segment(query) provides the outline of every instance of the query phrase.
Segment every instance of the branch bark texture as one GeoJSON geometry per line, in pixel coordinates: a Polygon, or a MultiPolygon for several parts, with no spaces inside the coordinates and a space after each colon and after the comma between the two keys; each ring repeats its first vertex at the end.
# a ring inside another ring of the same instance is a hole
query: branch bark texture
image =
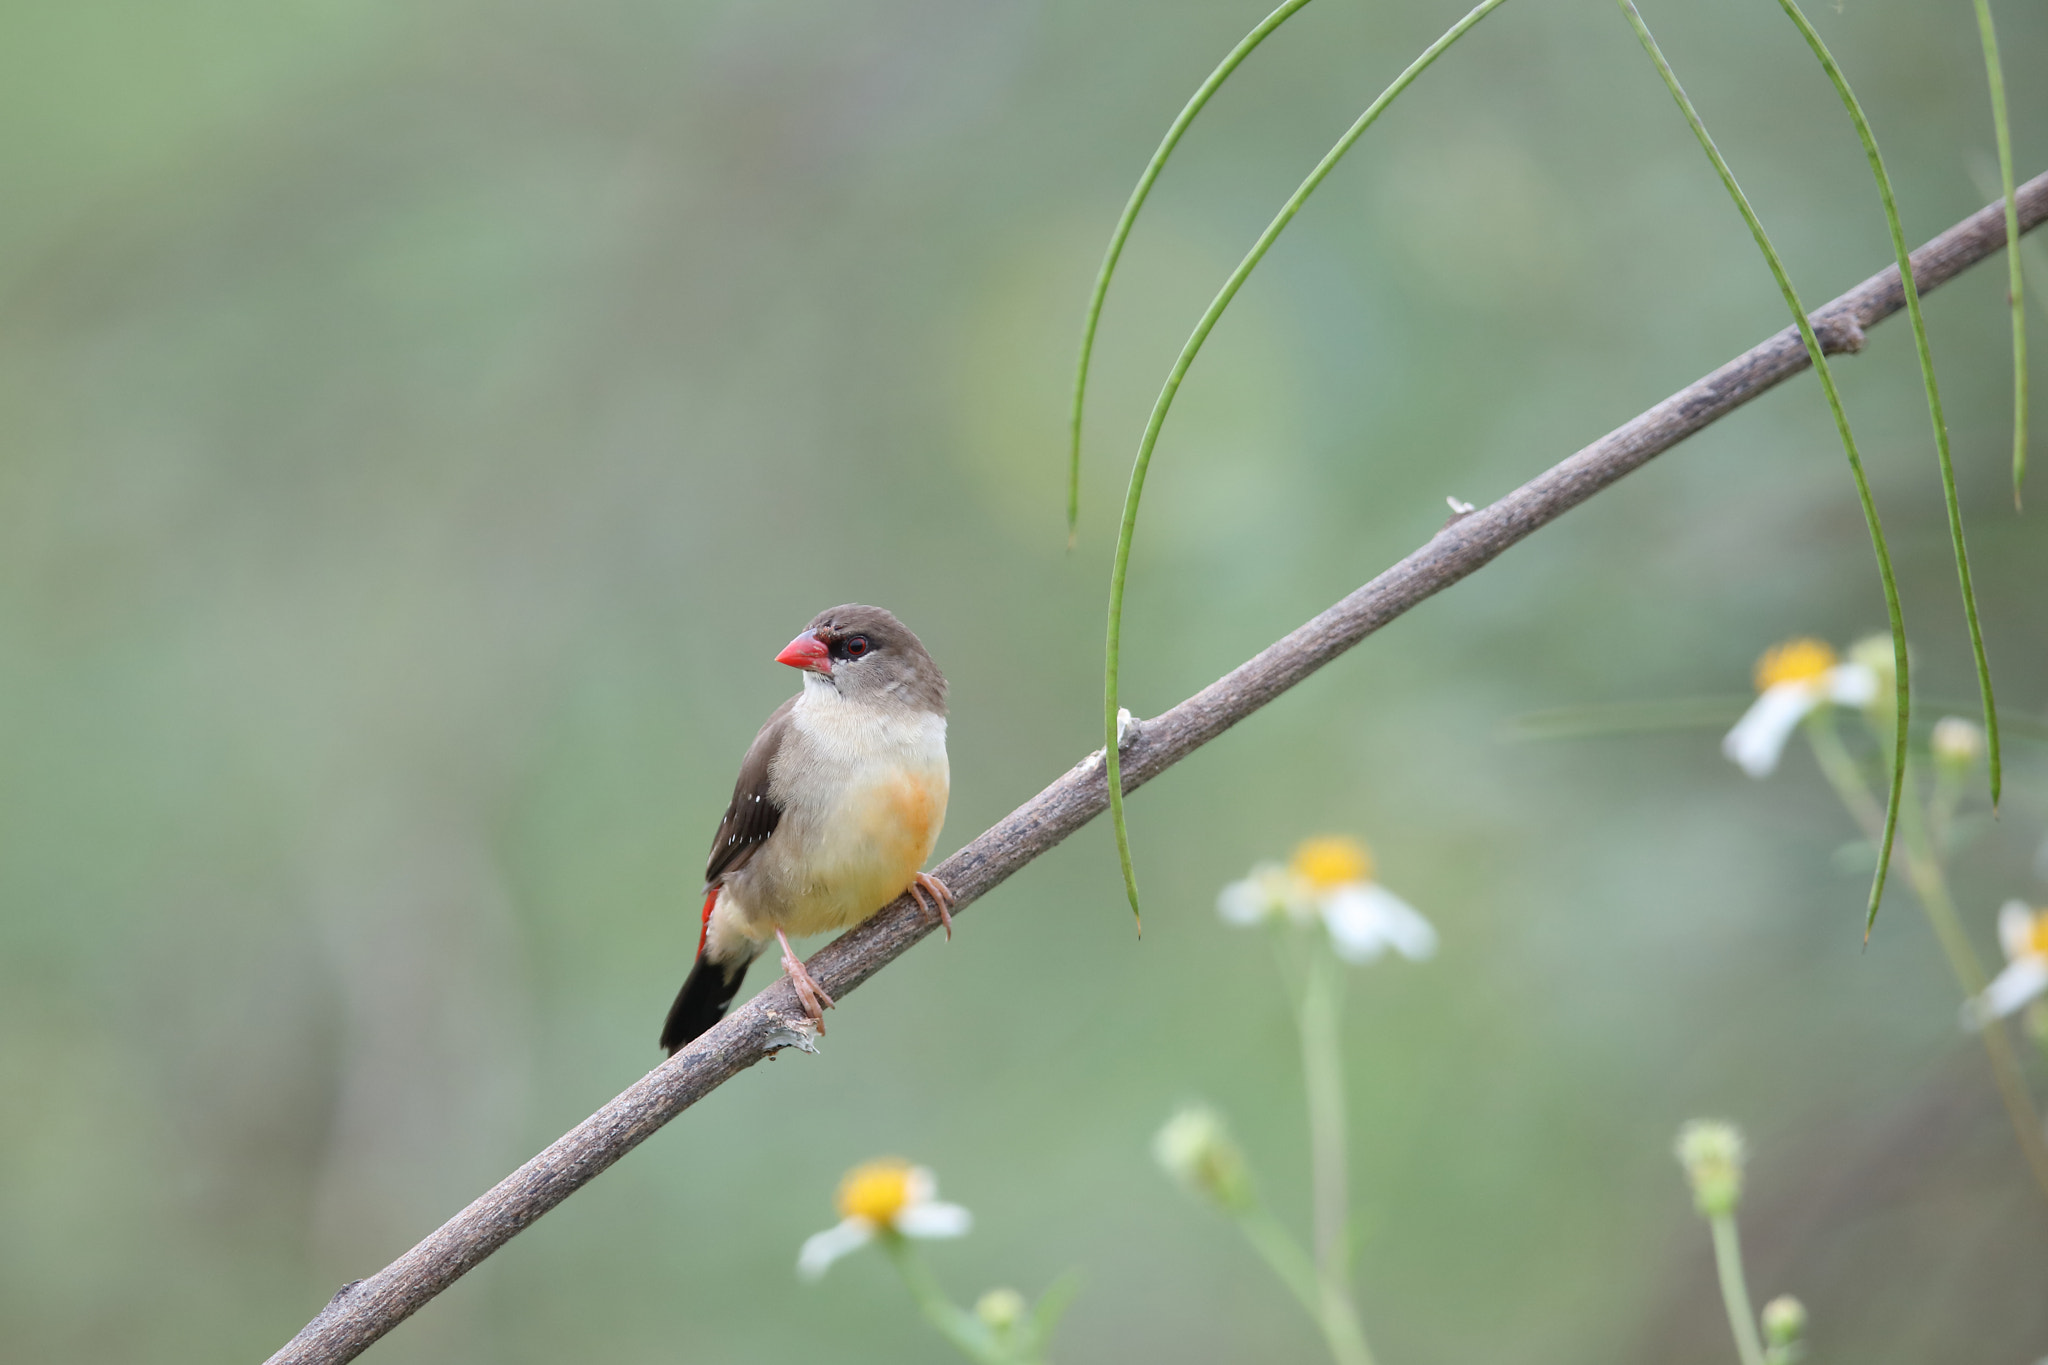
{"type": "MultiPolygon", "coordinates": [[[[1498,500],[1454,521],[1397,564],[1172,710],[1132,727],[1119,749],[1126,792],[1149,781],[1409,609],[1489,563],[1503,551],[1684,439],[1810,366],[1800,334],[1789,326],[1498,500]]],[[[784,1047],[810,1048],[810,1026],[785,979],[780,979],[495,1186],[386,1268],[345,1287],[268,1365],[333,1365],[353,1358],[556,1205],[719,1085],[784,1047]]],[[[1085,759],[943,863],[936,873],[956,895],[956,914],[1105,810],[1107,791],[1100,752],[1085,759]]],[[[937,926],[906,896],[822,949],[806,966],[836,999],[857,988],[937,926]]],[[[1903,289],[1897,267],[1888,267],[1810,315],[1815,331],[1830,354],[1860,350],[1865,329],[1903,309],[1903,289]]],[[[1924,295],[2006,245],[2003,203],[1982,209],[1912,253],[1915,280],[1924,295]]],[[[2020,230],[2029,231],[2048,217],[2048,173],[2018,189],[2020,230]]]]}

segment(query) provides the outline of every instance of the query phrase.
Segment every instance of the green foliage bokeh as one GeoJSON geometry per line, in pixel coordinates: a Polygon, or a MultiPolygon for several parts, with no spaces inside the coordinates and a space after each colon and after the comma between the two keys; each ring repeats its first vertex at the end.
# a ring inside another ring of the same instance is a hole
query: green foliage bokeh
{"type": "MultiPolygon", "coordinates": [[[[259,5],[220,2],[10,7],[0,32],[0,757],[0,1334],[11,1358],[81,1361],[261,1359],[344,1282],[377,1268],[658,1060],[653,1035],[689,957],[703,851],[752,728],[792,686],[771,655],[821,606],[880,601],[916,627],[953,680],[951,850],[1097,745],[1103,584],[1122,479],[1159,378],[1224,273],[1337,130],[1454,16],[1439,5],[1311,5],[1231,79],[1180,148],[1133,235],[1097,344],[1079,548],[1065,553],[1063,433],[1075,329],[1106,231],[1167,119],[1256,14],[1224,3],[259,5]]],[[[1261,945],[1216,922],[1215,889],[1310,832],[1357,832],[1445,940],[1437,960],[1361,974],[1349,1014],[1362,1307],[1385,1361],[1724,1360],[1726,1327],[1667,1139],[1682,1117],[1727,1112],[1755,1141],[1745,1228],[1759,1292],[1796,1291],[1832,1359],[2008,1361],[2048,1352],[2043,1220],[1928,931],[1900,900],[1860,952],[1864,873],[1835,856],[1853,834],[1806,758],[1754,785],[1698,730],[1535,746],[1502,739],[1511,717],[1544,707],[1743,691],[1754,655],[1791,633],[1847,640],[1883,625],[1863,531],[1824,406],[1804,379],[1723,422],[1372,641],[1133,799],[1149,913],[1135,942],[1105,827],[1042,860],[836,1011],[823,1055],[760,1066],[661,1134],[372,1351],[385,1361],[946,1360],[877,1258],[799,1288],[790,1267],[844,1167],[884,1151],[929,1163],[979,1226],[930,1258],[957,1297],[1084,1268],[1058,1360],[1313,1359],[1316,1339],[1246,1253],[1152,1169],[1149,1135],[1180,1100],[1215,1100],[1297,1217],[1302,1130],[1290,1027],[1261,945]]],[[[1431,69],[1318,193],[1210,340],[1159,448],[1130,585],[1122,695],[1141,716],[1167,707],[1409,550],[1461,499],[1491,499],[1784,323],[1755,249],[1612,5],[1518,0],[1431,69]]],[[[1854,132],[1775,4],[1648,12],[1812,303],[1891,259],[1854,132]]],[[[2019,716],[2048,714],[2048,538],[2010,506],[2004,273],[1989,266],[1927,298],[2000,702],[2019,716]]],[[[1877,126],[1915,243],[1986,201],[1992,134],[1970,10],[1878,0],[1814,14],[1877,126]]],[[[1971,710],[1974,690],[1910,337],[1895,320],[1838,369],[1899,561],[1924,716],[1971,710]]],[[[2048,897],[2036,864],[2048,794],[2043,750],[2014,740],[2005,816],[1957,877],[1983,952],[1999,900],[2048,897]]],[[[2011,82],[2020,175],[2048,165],[2048,90],[2011,82]]],[[[1999,15],[2009,72],[2039,68],[2048,12],[2011,3],[1999,15]]]]}

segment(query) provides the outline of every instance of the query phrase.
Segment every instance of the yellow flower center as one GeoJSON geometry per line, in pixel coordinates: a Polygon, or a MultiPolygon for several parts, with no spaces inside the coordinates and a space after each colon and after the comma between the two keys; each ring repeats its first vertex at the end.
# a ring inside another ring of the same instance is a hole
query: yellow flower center
{"type": "Polygon", "coordinates": [[[886,1158],[863,1164],[849,1172],[842,1181],[837,1194],[837,1207],[842,1216],[863,1218],[883,1227],[890,1226],[909,1202],[914,1168],[900,1159],[886,1158]]]}
{"type": "Polygon", "coordinates": [[[1304,840],[1295,850],[1291,864],[1291,869],[1316,891],[1327,891],[1343,885],[1370,881],[1374,870],[1373,860],[1364,846],[1355,840],[1340,836],[1325,836],[1304,840]]]}
{"type": "Polygon", "coordinates": [[[2048,957],[2048,911],[2037,911],[2032,918],[2026,943],[2026,951],[2032,955],[2048,957]]]}
{"type": "Polygon", "coordinates": [[[1837,663],[1835,651],[1825,642],[1801,637],[1773,647],[1760,658],[1755,668],[1754,679],[1758,691],[1763,692],[1776,685],[1789,682],[1814,682],[1825,676],[1837,663]]]}

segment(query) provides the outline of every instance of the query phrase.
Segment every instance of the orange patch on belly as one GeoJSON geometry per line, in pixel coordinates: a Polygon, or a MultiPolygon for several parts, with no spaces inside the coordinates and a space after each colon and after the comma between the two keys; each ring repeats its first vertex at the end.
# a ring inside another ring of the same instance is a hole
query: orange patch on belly
{"type": "Polygon", "coordinates": [[[909,849],[914,849],[914,862],[920,865],[935,842],[944,816],[947,788],[943,781],[904,774],[891,783],[884,805],[887,811],[887,822],[894,827],[896,838],[909,849]]]}
{"type": "Polygon", "coordinates": [[[905,890],[931,852],[944,818],[948,790],[943,776],[905,772],[882,784],[865,829],[877,882],[868,894],[876,897],[875,903],[859,912],[865,914],[905,890]]]}

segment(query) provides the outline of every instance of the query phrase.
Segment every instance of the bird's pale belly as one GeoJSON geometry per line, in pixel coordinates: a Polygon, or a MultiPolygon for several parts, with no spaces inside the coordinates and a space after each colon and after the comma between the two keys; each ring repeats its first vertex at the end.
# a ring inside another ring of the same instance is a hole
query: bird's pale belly
{"type": "Polygon", "coordinates": [[[765,936],[778,927],[794,937],[836,931],[866,919],[906,889],[930,855],[943,823],[949,791],[945,767],[895,767],[845,792],[830,809],[798,821],[786,820],[778,835],[798,834],[778,850],[772,842],[762,853],[782,855],[755,859],[746,871],[759,873],[743,891],[749,925],[765,936]]]}

